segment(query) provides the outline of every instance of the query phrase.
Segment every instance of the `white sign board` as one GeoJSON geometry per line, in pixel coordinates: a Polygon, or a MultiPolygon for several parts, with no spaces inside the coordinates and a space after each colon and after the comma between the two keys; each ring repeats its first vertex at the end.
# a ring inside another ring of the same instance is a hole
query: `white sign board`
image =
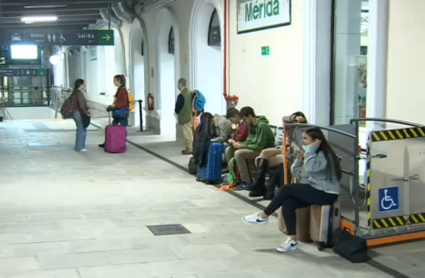
{"type": "Polygon", "coordinates": [[[237,21],[238,19],[238,34],[244,33],[288,25],[291,23],[291,0],[237,0],[238,10],[237,21]]]}

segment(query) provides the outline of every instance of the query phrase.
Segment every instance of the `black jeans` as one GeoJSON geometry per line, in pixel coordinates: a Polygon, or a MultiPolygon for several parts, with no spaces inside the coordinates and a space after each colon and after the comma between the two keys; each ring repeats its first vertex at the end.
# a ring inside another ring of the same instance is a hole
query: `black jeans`
{"type": "Polygon", "coordinates": [[[336,201],[338,197],[338,195],[325,192],[314,188],[308,184],[289,184],[285,186],[282,186],[277,195],[273,199],[269,206],[264,210],[265,214],[270,215],[282,206],[283,208],[283,215],[285,222],[288,235],[296,235],[296,209],[301,208],[308,207],[312,205],[329,205],[336,201]]]}

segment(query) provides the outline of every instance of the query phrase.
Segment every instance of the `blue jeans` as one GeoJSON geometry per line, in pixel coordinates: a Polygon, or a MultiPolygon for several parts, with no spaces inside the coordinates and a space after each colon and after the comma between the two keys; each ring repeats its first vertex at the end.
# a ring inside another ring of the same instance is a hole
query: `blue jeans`
{"type": "Polygon", "coordinates": [[[75,147],[75,151],[80,151],[83,149],[85,149],[85,145],[87,133],[87,130],[83,123],[81,116],[81,114],[79,110],[78,110],[74,112],[73,117],[77,127],[76,138],[75,147]]]}
{"type": "Polygon", "coordinates": [[[114,118],[112,124],[113,125],[119,125],[125,127],[129,126],[128,125],[128,118],[122,119],[114,118]]]}

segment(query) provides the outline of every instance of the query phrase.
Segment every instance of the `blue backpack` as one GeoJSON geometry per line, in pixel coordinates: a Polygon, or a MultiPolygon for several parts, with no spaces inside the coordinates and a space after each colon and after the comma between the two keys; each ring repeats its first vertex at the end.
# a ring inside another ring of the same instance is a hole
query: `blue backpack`
{"type": "Polygon", "coordinates": [[[196,90],[194,90],[193,93],[193,110],[199,114],[199,113],[203,112],[206,102],[206,100],[204,96],[200,91],[196,90]]]}

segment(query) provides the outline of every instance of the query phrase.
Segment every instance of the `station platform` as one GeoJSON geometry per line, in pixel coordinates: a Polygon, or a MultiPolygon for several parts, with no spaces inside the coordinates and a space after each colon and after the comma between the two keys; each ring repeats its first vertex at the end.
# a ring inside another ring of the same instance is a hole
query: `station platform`
{"type": "Polygon", "coordinates": [[[107,154],[97,146],[104,138],[103,121],[95,121],[88,131],[87,142],[88,153],[74,153],[75,127],[73,120],[17,121],[0,123],[1,184],[0,205],[0,278],[47,278],[51,277],[76,278],[140,278],[227,278],[250,277],[254,278],[293,277],[423,277],[425,248],[423,241],[373,249],[374,259],[370,264],[352,264],[328,250],[320,253],[314,245],[302,244],[298,251],[287,254],[279,254],[274,249],[286,238],[277,230],[277,220],[271,217],[269,225],[261,227],[245,226],[240,217],[258,210],[257,206],[268,205],[265,201],[249,203],[233,195],[217,191],[215,187],[196,182],[194,177],[182,170],[187,167],[188,157],[180,155],[181,145],[156,135],[129,129],[128,153],[115,155],[107,154]]]}

